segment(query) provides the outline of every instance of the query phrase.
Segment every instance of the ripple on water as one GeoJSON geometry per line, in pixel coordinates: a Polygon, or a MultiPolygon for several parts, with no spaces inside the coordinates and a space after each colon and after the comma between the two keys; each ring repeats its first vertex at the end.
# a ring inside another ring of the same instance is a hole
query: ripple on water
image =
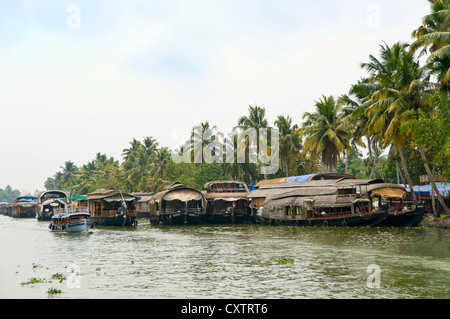
{"type": "Polygon", "coordinates": [[[290,227],[268,227],[256,225],[230,225],[218,226],[156,227],[143,221],[137,227],[95,228],[88,233],[70,234],[50,232],[47,227],[48,223],[34,220],[18,220],[0,215],[0,251],[2,258],[0,273],[2,284],[0,296],[12,298],[47,298],[46,290],[52,285],[64,291],[58,298],[295,298],[448,298],[450,283],[450,231],[427,229],[290,227]],[[34,277],[49,278],[55,273],[63,273],[71,277],[67,270],[68,265],[77,265],[80,269],[80,288],[68,288],[67,283],[56,282],[21,286],[22,282],[34,277]],[[381,273],[381,288],[369,289],[367,285],[367,267],[372,264],[380,265],[381,273]],[[293,259],[293,263],[279,264],[274,260],[284,258],[293,259]],[[33,263],[42,266],[33,269],[33,263]]]}

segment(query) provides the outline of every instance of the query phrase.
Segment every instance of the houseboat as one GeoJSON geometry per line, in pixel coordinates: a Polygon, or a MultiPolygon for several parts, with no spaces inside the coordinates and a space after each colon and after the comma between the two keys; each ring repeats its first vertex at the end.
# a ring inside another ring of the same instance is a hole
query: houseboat
{"type": "Polygon", "coordinates": [[[136,206],[136,215],[138,219],[141,218],[150,218],[150,211],[149,202],[151,198],[155,193],[156,192],[141,192],[139,193],[133,193],[130,195],[136,196],[138,199],[136,206]]]}
{"type": "Polygon", "coordinates": [[[258,209],[254,216],[256,222],[269,225],[323,226],[374,226],[385,220],[389,212],[380,209],[374,210],[370,210],[370,201],[369,199],[358,196],[355,187],[315,186],[316,187],[299,187],[287,192],[272,195],[265,199],[263,206],[258,209]]]}
{"type": "Polygon", "coordinates": [[[24,196],[16,198],[15,202],[11,204],[11,216],[15,218],[36,218],[38,212],[39,206],[37,201],[37,197],[31,196],[24,196]]]}
{"type": "Polygon", "coordinates": [[[205,222],[206,211],[206,201],[204,195],[199,191],[177,182],[164,190],[153,195],[149,201],[150,215],[150,219],[151,223],[156,225],[163,224],[174,224],[179,225],[192,224],[196,224],[205,222]]]}
{"type": "Polygon", "coordinates": [[[37,219],[43,221],[51,220],[51,219],[54,214],[54,209],[63,209],[67,207],[69,203],[68,196],[69,196],[67,192],[59,190],[50,190],[44,191],[39,193],[37,197],[38,199],[39,208],[38,212],[37,219]]]}
{"type": "Polygon", "coordinates": [[[396,184],[381,183],[379,184],[372,184],[367,187],[367,192],[371,199],[374,208],[381,207],[387,207],[388,213],[388,217],[377,226],[408,227],[417,227],[424,216],[425,212],[425,207],[422,203],[415,204],[409,194],[403,186],[396,184]]]}
{"type": "Polygon", "coordinates": [[[234,224],[250,222],[250,212],[249,203],[250,201],[247,197],[249,191],[246,183],[238,181],[213,181],[205,184],[203,194],[207,202],[206,207],[206,214],[207,222],[221,224],[226,223],[230,223],[234,224]]]}
{"type": "Polygon", "coordinates": [[[8,215],[8,208],[10,204],[7,202],[0,202],[0,215],[8,215]]]}
{"type": "Polygon", "coordinates": [[[136,206],[137,198],[114,188],[109,188],[107,189],[99,189],[87,195],[86,199],[88,204],[88,208],[91,215],[90,218],[91,222],[95,225],[106,226],[129,226],[137,224],[136,215],[136,206]]]}

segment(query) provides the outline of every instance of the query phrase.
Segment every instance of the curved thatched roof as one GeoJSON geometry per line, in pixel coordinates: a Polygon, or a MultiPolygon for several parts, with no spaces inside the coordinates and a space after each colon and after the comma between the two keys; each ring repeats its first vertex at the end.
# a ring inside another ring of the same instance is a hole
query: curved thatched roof
{"type": "Polygon", "coordinates": [[[174,200],[178,200],[186,202],[192,200],[200,200],[205,201],[205,198],[202,192],[184,185],[178,182],[176,182],[167,188],[160,192],[159,192],[152,196],[151,202],[157,201],[155,202],[161,202],[164,200],[170,201],[174,200]]]}
{"type": "Polygon", "coordinates": [[[87,200],[100,200],[104,199],[108,201],[134,201],[138,198],[134,196],[127,193],[121,192],[121,191],[114,188],[108,188],[106,189],[102,188],[88,194],[87,195],[87,200]]]}

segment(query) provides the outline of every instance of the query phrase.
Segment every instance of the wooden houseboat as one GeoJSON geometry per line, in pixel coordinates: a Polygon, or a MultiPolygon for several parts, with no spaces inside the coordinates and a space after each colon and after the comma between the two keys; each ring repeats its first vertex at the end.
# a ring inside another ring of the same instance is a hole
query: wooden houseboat
{"type": "Polygon", "coordinates": [[[250,200],[246,197],[249,193],[247,184],[239,181],[213,181],[205,184],[203,193],[207,202],[206,209],[206,214],[207,222],[220,224],[225,223],[243,223],[250,222],[250,211],[249,204],[250,200]]]}
{"type": "Polygon", "coordinates": [[[362,198],[358,196],[355,187],[316,186],[314,187],[301,187],[295,188],[290,191],[279,194],[272,195],[265,199],[264,205],[258,209],[255,215],[255,220],[260,223],[272,225],[322,226],[374,226],[378,224],[387,217],[388,212],[384,210],[370,210],[370,200],[366,198],[362,198]]]}
{"type": "Polygon", "coordinates": [[[37,217],[38,220],[50,220],[55,213],[55,209],[63,209],[67,207],[70,201],[66,198],[69,196],[67,192],[59,190],[49,190],[45,191],[39,193],[37,197],[38,199],[39,209],[37,217]]]}
{"type": "Polygon", "coordinates": [[[403,186],[396,184],[381,183],[377,184],[372,184],[367,186],[366,189],[367,193],[370,198],[374,209],[380,207],[388,210],[388,217],[377,226],[410,227],[417,227],[424,216],[425,212],[425,206],[422,204],[415,204],[409,194],[403,186]]]}
{"type": "Polygon", "coordinates": [[[39,208],[39,206],[37,201],[37,197],[31,196],[24,196],[16,198],[15,202],[11,205],[11,216],[15,218],[36,218],[39,208]]]}
{"type": "Polygon", "coordinates": [[[139,193],[133,193],[130,195],[136,196],[138,199],[136,206],[136,214],[137,218],[150,218],[150,209],[149,202],[151,198],[155,193],[156,192],[143,192],[139,193]]]}
{"type": "Polygon", "coordinates": [[[7,202],[0,202],[0,215],[8,215],[8,208],[10,204],[7,202]]]}
{"type": "Polygon", "coordinates": [[[179,183],[175,183],[164,190],[153,195],[149,201],[150,213],[150,220],[152,224],[175,224],[179,225],[192,224],[196,224],[205,222],[206,210],[206,201],[204,195],[199,191],[179,183]]]}
{"type": "Polygon", "coordinates": [[[129,226],[137,224],[136,215],[136,206],[137,198],[114,188],[110,188],[108,189],[99,189],[91,193],[87,194],[86,201],[87,199],[89,211],[91,215],[90,219],[93,225],[108,226],[129,226]]]}

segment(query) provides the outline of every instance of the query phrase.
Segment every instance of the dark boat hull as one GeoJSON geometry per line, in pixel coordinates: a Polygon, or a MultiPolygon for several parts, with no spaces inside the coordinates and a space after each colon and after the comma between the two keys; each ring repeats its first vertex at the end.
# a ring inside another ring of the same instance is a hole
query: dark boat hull
{"type": "Polygon", "coordinates": [[[117,216],[92,216],[91,215],[90,220],[93,225],[104,226],[132,226],[137,224],[136,216],[128,215],[119,215],[117,216]]]}
{"type": "Polygon", "coordinates": [[[250,223],[251,221],[250,215],[245,213],[240,213],[236,214],[227,213],[219,214],[215,213],[217,214],[212,214],[207,216],[207,223],[212,224],[241,224],[250,223]]]}
{"type": "Polygon", "coordinates": [[[170,214],[163,214],[159,216],[150,216],[150,220],[152,224],[157,225],[191,225],[200,224],[204,223],[204,218],[201,214],[191,213],[185,214],[187,213],[172,213],[170,214]]]}
{"type": "Polygon", "coordinates": [[[378,225],[376,226],[385,227],[417,227],[424,216],[425,210],[425,206],[417,206],[415,210],[411,211],[404,212],[390,213],[388,214],[387,218],[378,225]]]}
{"type": "Polygon", "coordinates": [[[257,223],[268,225],[281,225],[304,226],[326,226],[347,227],[370,226],[376,226],[380,223],[387,218],[388,213],[385,211],[378,212],[368,213],[365,214],[351,215],[339,217],[327,217],[313,218],[298,220],[287,220],[273,219],[269,217],[265,217],[258,214],[254,216],[257,223]]]}

